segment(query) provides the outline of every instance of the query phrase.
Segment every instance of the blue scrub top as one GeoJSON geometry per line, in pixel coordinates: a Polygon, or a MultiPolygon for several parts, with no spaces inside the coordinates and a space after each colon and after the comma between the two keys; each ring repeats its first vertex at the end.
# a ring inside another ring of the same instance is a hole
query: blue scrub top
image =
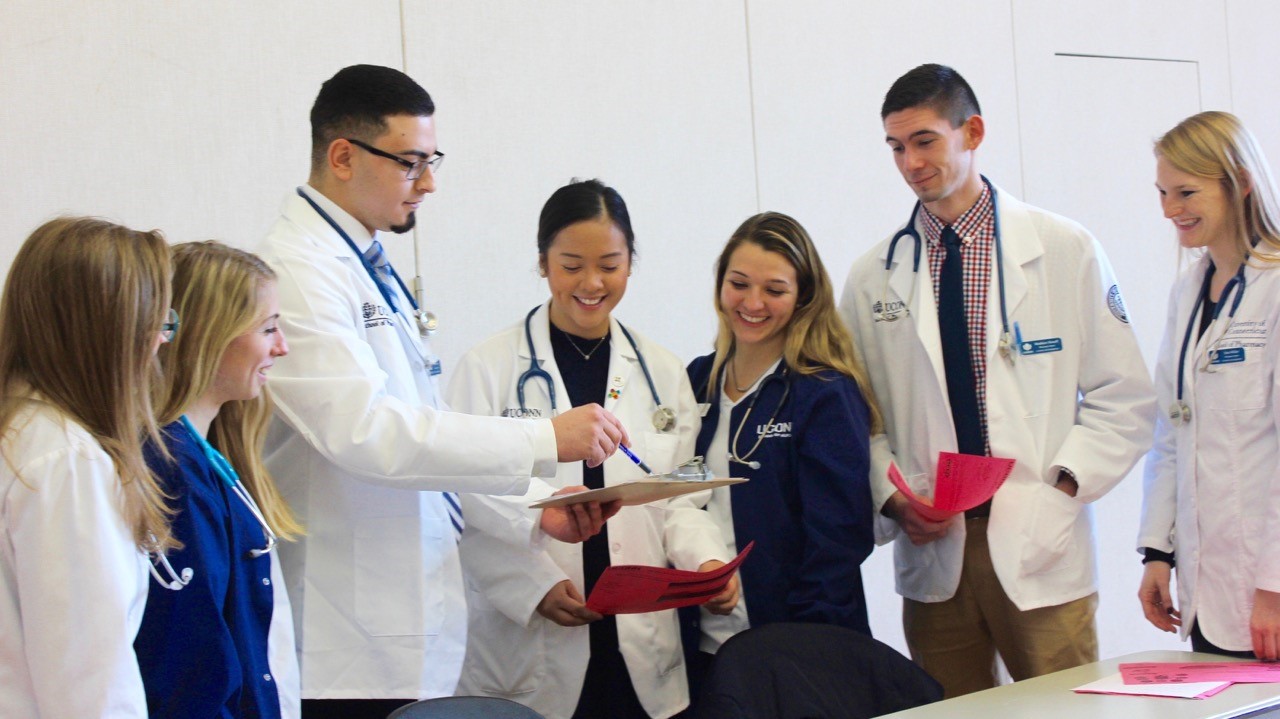
{"type": "MultiPolygon", "coordinates": [[[[777,622],[806,622],[834,624],[870,634],[860,566],[874,548],[872,505],[869,481],[869,409],[855,381],[830,369],[806,376],[793,371],[784,379],[785,361],[775,370],[775,378],[756,389],[760,396],[748,417],[751,397],[744,397],[731,412],[729,441],[742,425],[738,451],[747,454],[772,416],[774,426],[748,459],[761,462],[759,470],[731,461],[729,474],[750,480],[730,487],[731,508],[738,550],[753,541],[757,544],[739,571],[751,627],[777,622]]],[[[706,454],[719,421],[719,384],[710,377],[714,354],[695,359],[687,370],[699,402],[708,402],[707,385],[714,390],[696,442],[696,454],[706,454]]]]}
{"type": "Polygon", "coordinates": [[[197,439],[180,421],[161,430],[173,462],[164,459],[153,445],[146,446],[146,461],[173,499],[173,533],[184,546],[168,556],[176,573],[189,567],[195,572],[189,584],[177,592],[161,586],[152,577],[142,624],[134,643],[151,717],[279,718],[279,698],[268,660],[268,636],[273,605],[269,555],[252,558],[249,550],[266,547],[266,537],[256,518],[215,472],[197,439]]]}

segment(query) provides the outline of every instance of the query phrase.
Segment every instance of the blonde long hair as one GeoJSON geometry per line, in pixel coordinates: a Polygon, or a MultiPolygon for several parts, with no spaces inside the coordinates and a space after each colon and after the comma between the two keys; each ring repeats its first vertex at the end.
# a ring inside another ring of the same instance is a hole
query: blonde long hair
{"type": "Polygon", "coordinates": [[[865,369],[854,350],[851,335],[837,314],[832,283],[807,231],[792,217],[776,212],[765,212],[748,218],[734,232],[717,261],[715,301],[719,327],[715,344],[715,355],[707,390],[709,400],[714,391],[715,378],[724,364],[735,353],[735,340],[727,313],[721,305],[719,298],[732,254],[746,242],[783,256],[796,271],[798,288],[795,310],[787,327],[783,358],[787,366],[799,374],[810,375],[829,369],[849,377],[855,381],[869,408],[872,435],[882,430],[882,418],[865,369]]]}
{"type": "MultiPolygon", "coordinates": [[[[238,337],[252,330],[262,320],[259,295],[263,287],[275,281],[276,275],[258,256],[215,241],[184,243],[173,247],[174,279],[174,306],[182,320],[181,330],[159,353],[166,381],[157,387],[156,403],[162,425],[174,422],[211,387],[228,346],[238,337]]],[[[273,406],[267,386],[253,399],[225,401],[209,428],[208,441],[227,457],[261,509],[268,524],[283,539],[295,538],[303,530],[272,480],[262,460],[262,448],[273,406]]]]}
{"type": "Polygon", "coordinates": [[[0,304],[0,425],[6,462],[14,468],[7,446],[23,428],[15,425],[16,417],[35,400],[48,403],[83,427],[111,458],[120,481],[120,509],[139,549],[156,552],[175,546],[170,530],[166,496],[145,463],[142,446],[145,437],[160,442],[149,395],[156,371],[154,348],[170,302],[170,262],[167,244],[159,231],[141,232],[96,218],[64,217],[47,222],[32,233],[19,250],[10,269],[0,304]]]}
{"type": "Polygon", "coordinates": [[[1164,158],[1178,170],[1206,179],[1218,181],[1226,193],[1232,207],[1237,235],[1234,239],[1243,256],[1271,264],[1280,261],[1280,205],[1277,201],[1277,188],[1263,152],[1253,135],[1235,115],[1221,111],[1207,111],[1186,118],[1156,141],[1154,151],[1157,156],[1164,158]]]}

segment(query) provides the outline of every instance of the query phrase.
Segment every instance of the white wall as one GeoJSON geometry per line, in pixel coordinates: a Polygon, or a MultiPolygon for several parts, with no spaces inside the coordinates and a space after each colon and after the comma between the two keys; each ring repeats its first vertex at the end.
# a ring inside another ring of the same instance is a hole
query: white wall
{"type": "MultiPolygon", "coordinates": [[[[1235,109],[1280,161],[1280,51],[1273,39],[1280,8],[1265,0],[1082,0],[1068,5],[1021,0],[842,2],[838,0],[648,0],[644,2],[468,0],[229,0],[204,4],[146,1],[8,0],[0,37],[0,271],[37,223],[63,212],[103,215],[135,226],[163,228],[173,242],[214,237],[251,249],[272,220],[283,195],[306,178],[308,151],[307,112],[320,82],[345,64],[369,62],[401,67],[422,82],[437,100],[440,148],[449,154],[437,193],[419,214],[429,304],[444,322],[437,345],[446,363],[544,298],[545,289],[534,273],[536,217],[544,197],[572,177],[599,177],[619,188],[632,209],[641,259],[619,316],[689,358],[707,350],[713,329],[711,263],[727,235],[746,216],[764,208],[792,213],[811,230],[838,287],[851,261],[904,220],[913,199],[893,170],[877,111],[891,80],[919,62],[955,65],[976,87],[990,129],[980,157],[983,170],[1010,192],[1085,222],[1098,236],[1116,265],[1147,359],[1154,359],[1164,298],[1176,264],[1172,240],[1154,202],[1150,141],[1180,117],[1201,109],[1235,109]]],[[[1135,475],[1097,507],[1102,595],[1099,617],[1104,657],[1171,642],[1143,623],[1133,596],[1140,570],[1132,547],[1141,482],[1135,475]]],[[[874,631],[901,648],[899,602],[892,592],[890,552],[880,549],[864,568],[874,631]]],[[[413,266],[408,241],[390,248],[399,267],[413,266]]]]}

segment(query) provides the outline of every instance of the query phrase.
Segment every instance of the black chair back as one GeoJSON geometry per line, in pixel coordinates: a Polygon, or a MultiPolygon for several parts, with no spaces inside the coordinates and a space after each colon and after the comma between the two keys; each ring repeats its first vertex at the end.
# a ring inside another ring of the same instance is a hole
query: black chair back
{"type": "Polygon", "coordinates": [[[500,698],[468,696],[464,697],[450,697],[422,700],[397,709],[390,714],[387,719],[544,719],[541,714],[521,704],[500,698]]]}
{"type": "Polygon", "coordinates": [[[819,624],[774,623],[745,631],[727,641],[717,653],[698,702],[696,719],[867,719],[940,700],[944,694],[941,685],[911,661],[887,645],[861,633],[843,627],[819,624]]]}

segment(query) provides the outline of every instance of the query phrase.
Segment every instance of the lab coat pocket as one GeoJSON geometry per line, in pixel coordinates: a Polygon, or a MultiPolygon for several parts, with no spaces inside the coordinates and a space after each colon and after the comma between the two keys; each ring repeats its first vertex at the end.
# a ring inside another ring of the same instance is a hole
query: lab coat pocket
{"type": "MultiPolygon", "coordinates": [[[[1010,369],[1016,377],[1023,410],[1023,417],[1027,419],[1044,416],[1048,411],[1050,394],[1053,382],[1053,370],[1055,361],[1062,355],[1062,350],[1033,354],[1020,355],[1016,357],[1014,366],[1010,369]]],[[[1061,347],[1061,339],[1057,345],[1061,347]]]]}
{"type": "Polygon", "coordinates": [[[1269,363],[1263,361],[1261,349],[1247,348],[1244,361],[1210,365],[1210,371],[1198,371],[1196,379],[1197,385],[1196,397],[1201,398],[1206,409],[1234,412],[1260,410],[1268,408],[1272,377],[1269,363]]]}
{"type": "Polygon", "coordinates": [[[435,635],[439,633],[445,612],[442,586],[446,580],[440,576],[444,555],[452,550],[442,543],[455,541],[451,535],[446,535],[444,519],[414,516],[358,519],[354,532],[354,602],[356,619],[370,636],[408,636],[435,635]]]}
{"type": "Polygon", "coordinates": [[[483,593],[467,589],[472,635],[493,639],[501,637],[502,641],[470,641],[461,687],[465,691],[478,692],[485,695],[514,696],[535,692],[543,681],[548,661],[544,650],[545,632],[562,632],[566,638],[577,629],[562,628],[540,617],[535,619],[530,627],[524,627],[514,622],[488,602],[483,593]]]}
{"type": "Polygon", "coordinates": [[[1025,576],[1058,570],[1072,547],[1076,522],[1084,505],[1072,497],[1048,484],[1038,483],[1034,495],[1035,505],[1027,514],[1021,531],[1024,541],[1021,558],[1021,574],[1025,576]]]}
{"type": "Polygon", "coordinates": [[[691,457],[675,457],[679,447],[679,438],[673,434],[662,434],[650,431],[638,435],[632,434],[635,444],[632,449],[657,473],[662,474],[672,471],[680,463],[691,457]]]}

